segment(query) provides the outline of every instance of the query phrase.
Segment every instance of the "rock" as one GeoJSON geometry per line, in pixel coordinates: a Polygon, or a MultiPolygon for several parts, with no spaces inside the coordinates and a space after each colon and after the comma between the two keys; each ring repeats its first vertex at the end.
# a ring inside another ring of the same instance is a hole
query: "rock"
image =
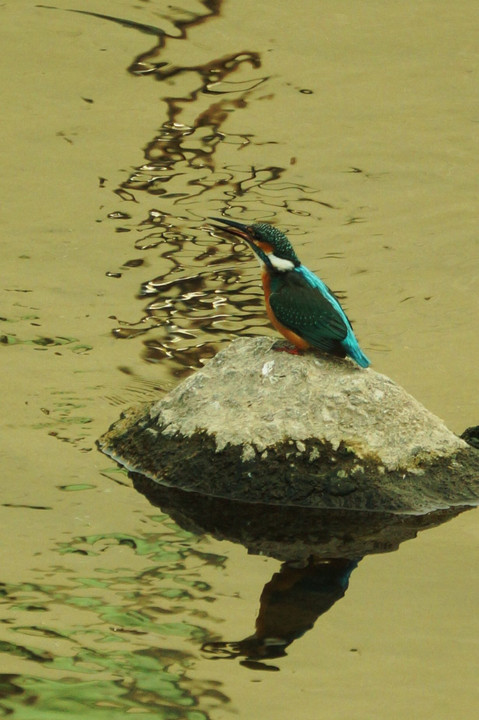
{"type": "Polygon", "coordinates": [[[163,484],[218,497],[270,504],[322,508],[338,508],[422,513],[452,506],[476,504],[479,497],[479,452],[448,430],[444,424],[391,379],[370,369],[361,369],[350,361],[309,353],[299,356],[273,350],[270,337],[237,339],[160,401],[128,412],[99,440],[100,449],[124,465],[163,484]]]}
{"type": "Polygon", "coordinates": [[[468,427],[461,435],[461,438],[466,441],[470,445],[479,449],[479,426],[468,427]]]}

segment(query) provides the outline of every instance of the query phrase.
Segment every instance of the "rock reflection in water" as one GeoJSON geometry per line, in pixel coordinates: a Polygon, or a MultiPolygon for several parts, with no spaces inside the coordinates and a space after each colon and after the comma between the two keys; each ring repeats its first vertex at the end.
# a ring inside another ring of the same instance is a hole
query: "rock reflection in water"
{"type": "Polygon", "coordinates": [[[242,658],[241,663],[254,669],[275,670],[275,666],[264,664],[264,660],[282,657],[290,644],[312,628],[317,618],[329,610],[346,592],[352,572],[365,555],[396,551],[402,542],[415,538],[418,532],[444,523],[469,508],[452,508],[422,515],[403,515],[388,513],[283,507],[234,502],[163,487],[141,475],[131,474],[134,485],[151,503],[170,515],[183,529],[200,534],[207,533],[218,539],[242,544],[249,553],[272,557],[283,563],[280,570],[266,583],[260,598],[260,608],[253,633],[244,639],[231,641],[213,640],[204,643],[201,648],[210,658],[242,658]]]}

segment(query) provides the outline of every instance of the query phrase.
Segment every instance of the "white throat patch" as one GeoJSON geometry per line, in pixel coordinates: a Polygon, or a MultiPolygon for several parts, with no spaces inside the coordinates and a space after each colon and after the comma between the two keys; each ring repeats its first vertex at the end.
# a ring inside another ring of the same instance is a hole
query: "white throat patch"
{"type": "Polygon", "coordinates": [[[281,258],[277,256],[272,253],[267,255],[271,263],[275,269],[281,272],[285,272],[293,270],[295,266],[294,263],[287,259],[281,258]]]}

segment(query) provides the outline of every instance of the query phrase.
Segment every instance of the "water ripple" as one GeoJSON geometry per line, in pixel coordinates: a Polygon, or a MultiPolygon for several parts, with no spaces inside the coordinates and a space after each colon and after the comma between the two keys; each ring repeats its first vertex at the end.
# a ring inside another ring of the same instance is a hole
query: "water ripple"
{"type": "MultiPolygon", "coordinates": [[[[187,41],[190,29],[219,15],[221,7],[219,0],[202,0],[199,12],[191,13],[169,5],[168,17],[161,16],[161,26],[81,11],[85,14],[157,37],[156,45],[138,55],[127,69],[134,77],[147,75],[165,85],[160,107],[160,124],[153,137],[145,142],[141,160],[114,192],[129,208],[108,213],[108,219],[116,223],[115,231],[133,234],[133,248],[141,253],[150,253],[149,265],[157,265],[161,272],[152,278],[140,278],[137,300],[149,299],[133,321],[120,318],[112,333],[118,339],[142,339],[144,361],[159,362],[168,359],[167,367],[173,375],[181,375],[200,365],[233,336],[270,332],[263,305],[256,264],[247,247],[225,241],[203,224],[208,216],[221,214],[249,221],[274,221],[288,213],[292,221],[287,229],[293,234],[300,233],[294,217],[315,216],[332,206],[318,197],[319,191],[287,179],[288,168],[266,161],[278,140],[260,136],[245,126],[238,131],[237,114],[272,92],[271,79],[261,72],[261,58],[258,52],[243,48],[217,57],[208,49],[197,50],[204,56],[200,63],[178,63],[177,43],[187,41]],[[240,151],[242,160],[234,159],[240,151]]],[[[121,279],[121,266],[118,272],[108,269],[110,275],[121,279]]]]}

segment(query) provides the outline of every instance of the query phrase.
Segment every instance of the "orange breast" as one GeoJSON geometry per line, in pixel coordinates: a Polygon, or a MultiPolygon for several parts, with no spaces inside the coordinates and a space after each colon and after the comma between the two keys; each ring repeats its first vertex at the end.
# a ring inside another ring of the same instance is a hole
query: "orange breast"
{"type": "Polygon", "coordinates": [[[276,317],[270,305],[269,299],[271,290],[270,275],[266,270],[262,275],[262,283],[264,292],[266,308],[268,317],[273,326],[292,344],[301,350],[305,350],[310,347],[309,343],[291,330],[280,323],[276,317]]]}

